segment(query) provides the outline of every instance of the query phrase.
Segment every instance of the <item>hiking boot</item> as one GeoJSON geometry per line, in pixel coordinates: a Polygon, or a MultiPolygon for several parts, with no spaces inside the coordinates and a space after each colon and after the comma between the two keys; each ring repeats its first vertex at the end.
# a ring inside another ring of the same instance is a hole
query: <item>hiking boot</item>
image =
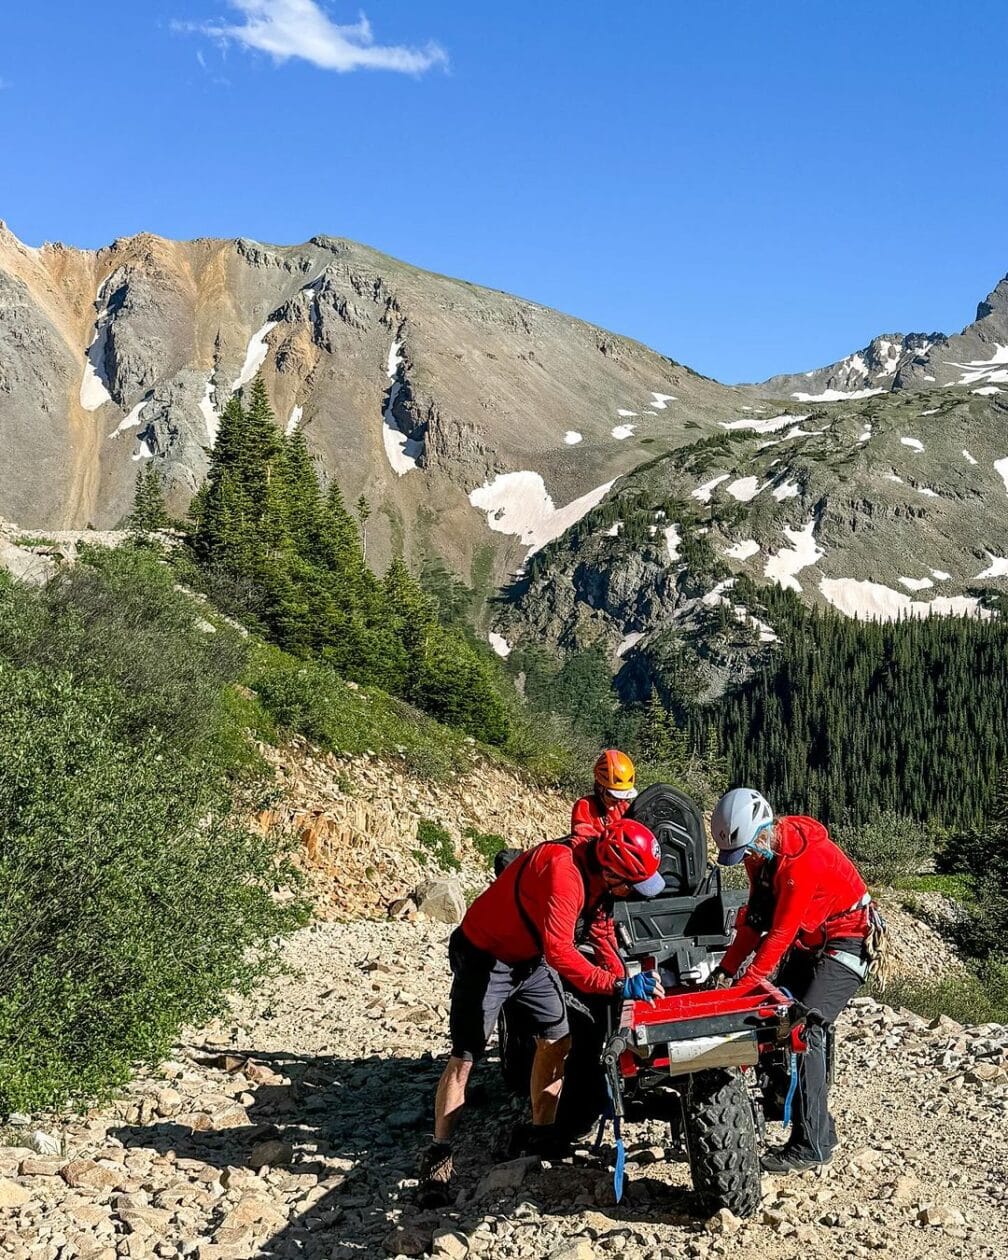
{"type": "Polygon", "coordinates": [[[447,1143],[433,1142],[421,1155],[418,1172],[419,1180],[417,1198],[419,1206],[426,1208],[447,1207],[452,1200],[453,1162],[451,1146],[447,1143]]]}
{"type": "Polygon", "coordinates": [[[832,1162],[832,1152],[822,1159],[789,1145],[767,1151],[761,1158],[761,1166],[764,1172],[781,1175],[813,1171],[832,1162]]]}

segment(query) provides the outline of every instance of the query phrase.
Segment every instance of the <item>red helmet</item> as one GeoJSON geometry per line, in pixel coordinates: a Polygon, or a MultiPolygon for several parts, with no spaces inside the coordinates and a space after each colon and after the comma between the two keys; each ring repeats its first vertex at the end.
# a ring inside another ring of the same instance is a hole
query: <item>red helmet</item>
{"type": "Polygon", "coordinates": [[[661,859],[661,851],[656,837],[649,828],[631,819],[623,818],[608,824],[597,841],[596,854],[601,868],[633,886],[634,890],[646,896],[655,896],[665,888],[665,880],[658,872],[661,859]]]}

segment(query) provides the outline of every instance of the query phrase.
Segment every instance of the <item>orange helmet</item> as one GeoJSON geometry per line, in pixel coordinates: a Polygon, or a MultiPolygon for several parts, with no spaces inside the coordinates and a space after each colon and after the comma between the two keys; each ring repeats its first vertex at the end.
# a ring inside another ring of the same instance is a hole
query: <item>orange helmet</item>
{"type": "Polygon", "coordinates": [[[624,753],[616,749],[605,749],[600,755],[594,767],[594,778],[597,786],[614,798],[630,800],[636,796],[635,781],[635,768],[631,759],[624,753]]]}

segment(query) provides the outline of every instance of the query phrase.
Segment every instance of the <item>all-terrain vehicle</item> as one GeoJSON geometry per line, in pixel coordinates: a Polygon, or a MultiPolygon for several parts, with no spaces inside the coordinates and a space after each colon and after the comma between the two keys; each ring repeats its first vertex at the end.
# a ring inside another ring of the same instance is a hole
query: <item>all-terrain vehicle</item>
{"type": "MultiPolygon", "coordinates": [[[[725,1206],[741,1217],[755,1212],[761,1195],[758,1138],[766,1119],[783,1119],[787,1106],[787,1083],[794,1080],[795,1058],[805,1048],[801,1036],[803,1008],[769,982],[723,989],[701,988],[730,942],[744,893],[722,888],[720,867],[708,863],[701,812],[690,798],[668,785],[656,785],[640,794],[629,815],[651,828],[660,842],[666,891],[657,898],[617,900],[613,912],[618,943],[629,970],[658,970],[666,993],[653,1004],[592,999],[568,990],[572,1045],[557,1122],[573,1135],[586,1134],[601,1117],[669,1120],[677,1140],[683,1139],[701,1209],[707,1216],[725,1206]]],[[[534,1042],[517,1009],[504,1009],[498,1026],[502,1069],[511,1089],[527,1095],[534,1042]]],[[[617,1156],[617,1196],[622,1182],[621,1157],[617,1156]]]]}

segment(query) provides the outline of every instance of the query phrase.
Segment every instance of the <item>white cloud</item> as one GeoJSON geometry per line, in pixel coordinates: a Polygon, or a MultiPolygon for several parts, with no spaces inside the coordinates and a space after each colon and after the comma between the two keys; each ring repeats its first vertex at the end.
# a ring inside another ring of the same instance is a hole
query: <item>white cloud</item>
{"type": "Polygon", "coordinates": [[[358,69],[382,69],[410,73],[419,73],[448,62],[446,54],[436,43],[429,43],[421,48],[376,44],[368,21],[364,14],[354,25],[340,25],[334,22],[317,0],[229,0],[231,7],[239,11],[244,19],[243,24],[191,25],[187,28],[269,54],[278,60],[301,58],[322,69],[345,73],[358,69]]]}

